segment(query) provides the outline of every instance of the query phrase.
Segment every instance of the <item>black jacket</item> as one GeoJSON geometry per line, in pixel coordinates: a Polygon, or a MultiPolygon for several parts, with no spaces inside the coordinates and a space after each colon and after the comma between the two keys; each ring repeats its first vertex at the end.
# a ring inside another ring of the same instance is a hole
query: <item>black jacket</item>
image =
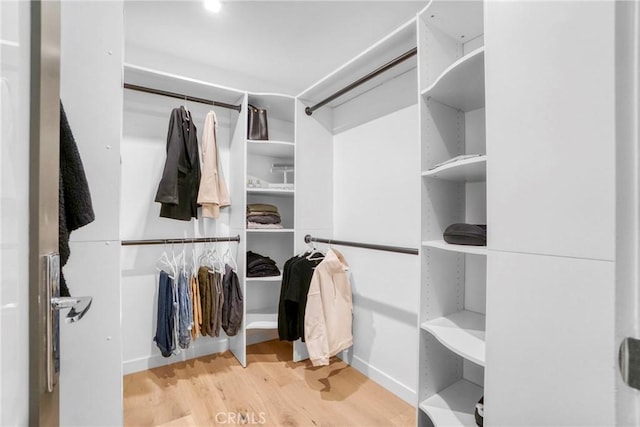
{"type": "MultiPolygon", "coordinates": [[[[95,219],[90,192],[84,169],[74,137],[61,101],[60,104],[60,145],[59,150],[60,154],[59,195],[59,239],[60,267],[65,266],[70,256],[69,238],[72,231],[91,223],[95,219]]],[[[60,294],[65,297],[70,295],[64,276],[61,270],[60,283],[60,294]]]]}
{"type": "Polygon", "coordinates": [[[159,184],[155,200],[162,204],[160,216],[175,219],[188,221],[193,217],[197,218],[197,198],[201,176],[197,137],[197,131],[190,114],[183,106],[172,110],[168,131],[166,148],[167,156],[162,178],[159,184]]]}

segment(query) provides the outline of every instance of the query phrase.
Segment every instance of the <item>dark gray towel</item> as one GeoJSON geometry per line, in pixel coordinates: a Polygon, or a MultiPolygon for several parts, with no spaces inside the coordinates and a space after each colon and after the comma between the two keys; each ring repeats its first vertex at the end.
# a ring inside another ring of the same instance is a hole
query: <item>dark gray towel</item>
{"type": "MultiPolygon", "coordinates": [[[[63,107],[60,101],[60,160],[59,191],[59,241],[60,263],[61,269],[67,262],[70,255],[69,240],[71,232],[94,221],[95,215],[93,210],[90,192],[80,155],[63,107]]],[[[70,294],[61,270],[60,283],[60,294],[65,297],[70,294]]]]}

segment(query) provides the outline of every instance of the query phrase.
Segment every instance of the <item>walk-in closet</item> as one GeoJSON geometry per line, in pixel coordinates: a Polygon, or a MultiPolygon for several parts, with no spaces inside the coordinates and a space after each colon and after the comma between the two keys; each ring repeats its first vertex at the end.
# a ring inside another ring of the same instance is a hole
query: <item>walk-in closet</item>
{"type": "Polygon", "coordinates": [[[639,235],[640,4],[633,1],[516,1],[480,0],[310,1],[295,0],[55,1],[0,2],[1,119],[0,345],[0,426],[198,426],[254,424],[272,426],[628,426],[640,424],[639,235]]]}

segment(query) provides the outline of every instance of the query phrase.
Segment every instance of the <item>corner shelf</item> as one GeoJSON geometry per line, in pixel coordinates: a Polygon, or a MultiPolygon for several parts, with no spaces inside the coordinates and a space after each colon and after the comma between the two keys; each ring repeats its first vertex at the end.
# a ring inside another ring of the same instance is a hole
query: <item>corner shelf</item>
{"type": "Polygon", "coordinates": [[[461,182],[479,182],[486,181],[486,155],[482,155],[475,157],[461,160],[446,164],[436,168],[422,172],[422,176],[427,178],[461,182]]]}
{"type": "Polygon", "coordinates": [[[455,252],[469,254],[480,255],[487,256],[488,251],[486,246],[476,246],[462,245],[450,244],[442,240],[433,240],[431,241],[423,241],[422,246],[455,252]]]}
{"type": "Polygon", "coordinates": [[[296,230],[290,228],[276,229],[265,229],[247,228],[246,231],[252,233],[292,233],[296,230]]]}
{"type": "Polygon", "coordinates": [[[280,158],[287,158],[294,159],[295,143],[284,141],[258,140],[247,140],[247,150],[248,154],[280,158]]]}
{"type": "MultiPolygon", "coordinates": [[[[248,282],[281,282],[282,280],[282,275],[277,275],[279,276],[256,277],[247,277],[246,280],[248,282]]],[[[282,271],[282,269],[279,270],[282,271]]]]}
{"type": "Polygon", "coordinates": [[[420,409],[429,416],[435,426],[460,426],[471,427],[476,425],[474,414],[475,406],[484,393],[482,388],[466,380],[460,380],[449,387],[425,400],[419,404],[420,409]]]}
{"type": "Polygon", "coordinates": [[[290,189],[292,190],[286,189],[281,189],[259,188],[247,188],[246,190],[247,194],[261,194],[265,195],[288,196],[293,196],[295,191],[296,190],[290,189]]]}
{"type": "Polygon", "coordinates": [[[455,353],[481,366],[485,366],[485,316],[481,314],[465,310],[441,317],[422,323],[421,328],[430,333],[440,342],[446,347],[455,353]]]}
{"type": "Polygon", "coordinates": [[[481,47],[464,56],[445,69],[431,85],[422,92],[422,96],[430,97],[435,100],[449,106],[466,112],[484,107],[485,103],[484,72],[484,56],[485,48],[481,47]]]}
{"type": "Polygon", "coordinates": [[[247,312],[246,317],[246,323],[245,330],[258,329],[277,329],[278,325],[278,319],[277,308],[272,309],[263,309],[265,310],[247,312]]]}

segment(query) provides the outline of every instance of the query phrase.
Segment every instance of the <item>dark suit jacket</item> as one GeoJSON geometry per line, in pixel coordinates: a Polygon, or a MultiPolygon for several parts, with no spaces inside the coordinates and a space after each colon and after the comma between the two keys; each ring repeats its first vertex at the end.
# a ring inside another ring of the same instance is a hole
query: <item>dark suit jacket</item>
{"type": "Polygon", "coordinates": [[[175,219],[188,221],[193,217],[197,218],[197,196],[201,177],[197,138],[197,131],[190,114],[183,106],[172,110],[168,131],[166,148],[167,154],[163,175],[156,194],[155,201],[162,204],[160,216],[175,219]]]}

